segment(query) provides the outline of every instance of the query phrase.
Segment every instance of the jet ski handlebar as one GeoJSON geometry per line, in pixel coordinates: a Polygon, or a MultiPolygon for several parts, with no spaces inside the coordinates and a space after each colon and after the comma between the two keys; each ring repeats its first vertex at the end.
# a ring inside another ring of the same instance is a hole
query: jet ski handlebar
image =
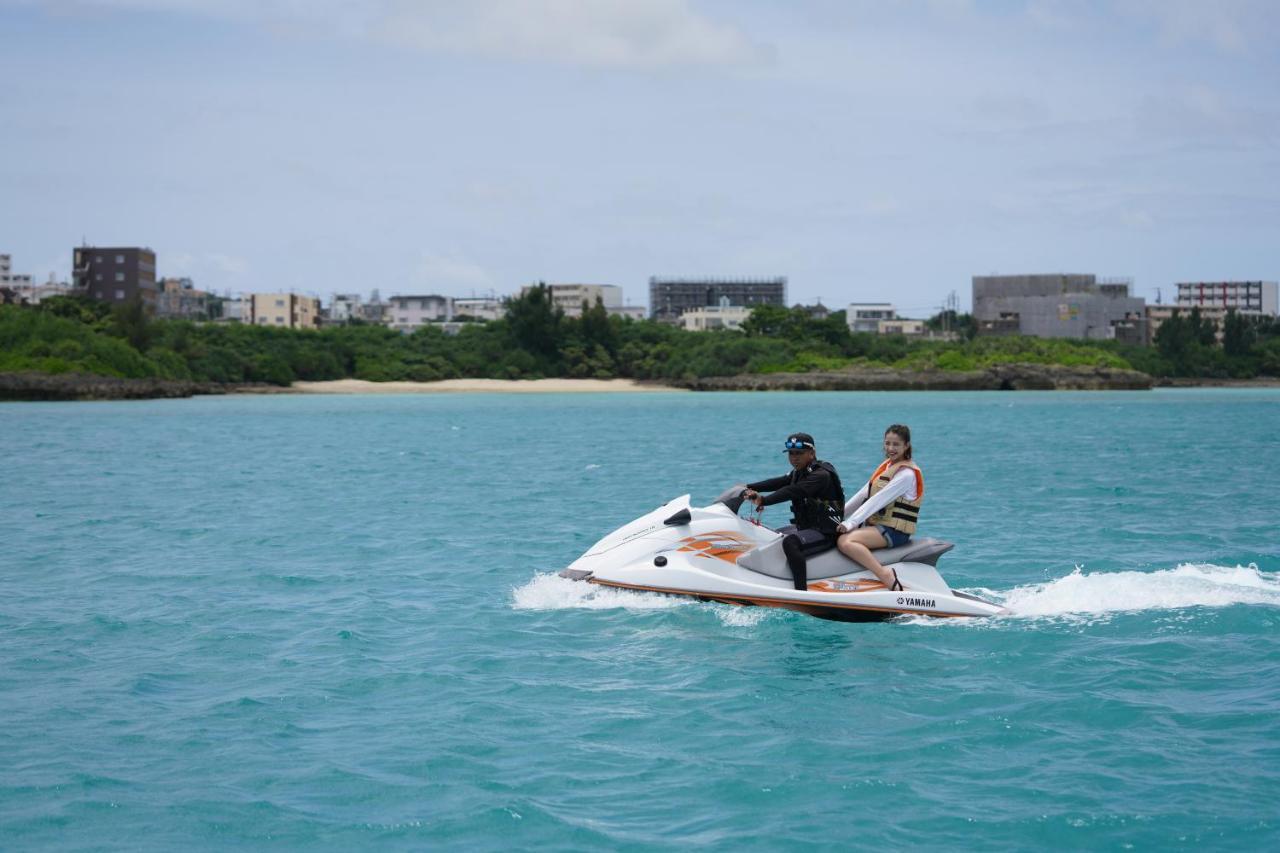
{"type": "Polygon", "coordinates": [[[714,501],[723,504],[727,507],[735,514],[737,514],[744,500],[743,494],[748,487],[744,484],[736,484],[725,491],[714,501]]]}

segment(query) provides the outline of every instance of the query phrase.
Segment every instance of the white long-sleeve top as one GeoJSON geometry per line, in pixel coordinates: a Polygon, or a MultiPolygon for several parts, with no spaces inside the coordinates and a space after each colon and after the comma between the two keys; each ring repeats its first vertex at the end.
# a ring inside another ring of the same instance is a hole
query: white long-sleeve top
{"type": "Polygon", "coordinates": [[[842,524],[846,531],[858,528],[870,517],[898,498],[903,497],[914,502],[918,497],[915,471],[908,467],[902,467],[894,476],[886,486],[869,499],[869,482],[847,501],[844,509],[845,519],[842,524]]]}

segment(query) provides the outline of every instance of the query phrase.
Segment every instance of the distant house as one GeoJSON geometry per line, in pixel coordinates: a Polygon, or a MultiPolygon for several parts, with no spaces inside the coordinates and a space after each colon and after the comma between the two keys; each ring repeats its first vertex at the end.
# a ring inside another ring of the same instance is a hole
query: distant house
{"type": "Polygon", "coordinates": [[[846,309],[846,323],[851,333],[865,333],[876,334],[880,333],[880,321],[893,320],[897,317],[895,306],[889,303],[851,303],[846,309]]]}
{"type": "Polygon", "coordinates": [[[209,293],[195,288],[190,278],[164,278],[159,283],[159,292],[157,297],[156,310],[157,316],[193,320],[206,320],[209,314],[209,293]]]}
{"type": "Polygon", "coordinates": [[[436,295],[416,295],[400,296],[390,296],[385,315],[385,322],[391,328],[405,333],[409,333],[430,323],[453,321],[453,306],[451,297],[436,295]]]}

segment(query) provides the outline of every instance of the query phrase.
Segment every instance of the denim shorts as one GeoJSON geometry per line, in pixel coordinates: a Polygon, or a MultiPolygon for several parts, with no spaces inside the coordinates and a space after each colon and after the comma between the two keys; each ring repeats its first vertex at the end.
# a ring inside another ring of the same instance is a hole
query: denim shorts
{"type": "Polygon", "coordinates": [[[882,524],[874,525],[888,543],[886,547],[893,548],[899,547],[908,543],[911,538],[910,534],[905,533],[901,531],[882,524]]]}

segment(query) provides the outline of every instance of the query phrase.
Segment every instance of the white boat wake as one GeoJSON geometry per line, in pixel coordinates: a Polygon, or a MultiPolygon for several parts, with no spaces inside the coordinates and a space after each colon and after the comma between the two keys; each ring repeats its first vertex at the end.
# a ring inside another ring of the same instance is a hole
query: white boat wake
{"type": "MultiPolygon", "coordinates": [[[[1200,607],[1220,608],[1238,605],[1280,606],[1280,573],[1263,572],[1255,565],[1231,567],[1189,562],[1172,569],[1151,571],[1086,572],[1078,568],[1070,574],[1050,581],[1015,587],[1009,590],[977,589],[963,590],[997,601],[1009,611],[997,620],[1055,617],[1094,617],[1127,612],[1179,610],[1200,607]]],[[[773,613],[782,619],[783,613],[764,608],[700,604],[693,599],[612,588],[570,580],[553,573],[541,573],[513,591],[513,609],[522,610],[592,609],[663,610],[685,607],[714,607],[721,620],[729,625],[755,625],[773,613]]],[[[985,620],[909,618],[913,624],[981,623],[985,620]]]]}

